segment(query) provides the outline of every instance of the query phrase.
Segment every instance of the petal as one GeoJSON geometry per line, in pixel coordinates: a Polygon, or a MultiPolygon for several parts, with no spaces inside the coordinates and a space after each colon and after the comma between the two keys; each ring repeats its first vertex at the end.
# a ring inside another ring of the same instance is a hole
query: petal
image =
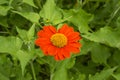
{"type": "Polygon", "coordinates": [[[58,56],[59,55],[56,55],[54,56],[55,60],[60,60],[58,56]]]}
{"type": "Polygon", "coordinates": [[[37,36],[39,37],[43,37],[44,36],[44,32],[45,31],[42,30],[38,31],[37,36]]]}
{"type": "Polygon", "coordinates": [[[62,60],[66,58],[61,54],[58,55],[59,59],[60,60],[62,60]]]}
{"type": "Polygon", "coordinates": [[[47,53],[48,55],[48,48],[51,46],[49,45],[44,45],[40,46],[42,50],[43,50],[45,54],[47,53]]]}
{"type": "Polygon", "coordinates": [[[45,38],[50,38],[53,34],[48,33],[50,32],[45,32],[44,30],[40,30],[40,32],[39,30],[37,34],[38,38],[44,37],[45,38]]]}
{"type": "Polygon", "coordinates": [[[51,44],[50,40],[46,38],[39,38],[35,40],[35,44],[38,46],[43,45],[51,44]]]}
{"type": "Polygon", "coordinates": [[[80,48],[82,45],[78,42],[72,42],[74,43],[69,43],[69,45],[73,47],[80,48]]]}
{"type": "Polygon", "coordinates": [[[44,26],[42,31],[41,29],[37,34],[38,37],[44,37],[49,38],[54,34],[56,33],[56,29],[52,26],[44,26]]]}
{"type": "Polygon", "coordinates": [[[67,45],[67,50],[69,50],[71,52],[75,53],[79,53],[80,51],[80,49],[75,47],[73,47],[69,45],[67,45]]]}
{"type": "Polygon", "coordinates": [[[60,33],[62,33],[66,35],[66,36],[70,34],[70,33],[75,31],[74,30],[71,26],[70,28],[67,24],[65,24],[61,27],[62,28],[57,31],[60,33]]]}
{"type": "Polygon", "coordinates": [[[56,60],[62,60],[66,58],[64,57],[62,52],[60,47],[59,49],[58,47],[57,52],[55,56],[57,57],[54,57],[58,59],[56,60]]]}
{"type": "Polygon", "coordinates": [[[67,37],[70,42],[75,42],[81,39],[80,34],[79,36],[79,32],[73,32],[67,37]]]}
{"type": "Polygon", "coordinates": [[[70,52],[65,48],[63,48],[62,53],[65,58],[69,58],[70,56],[70,52]]]}
{"type": "Polygon", "coordinates": [[[56,31],[54,27],[52,26],[44,26],[43,29],[44,31],[50,34],[54,34],[56,31]]]}
{"type": "Polygon", "coordinates": [[[44,54],[44,55],[48,55],[48,52],[47,51],[42,49],[44,54]]]}
{"type": "Polygon", "coordinates": [[[69,40],[70,39],[73,39],[79,36],[79,32],[72,32],[72,33],[68,35],[69,40]]]}
{"type": "Polygon", "coordinates": [[[79,40],[82,38],[79,37],[77,37],[75,38],[67,41],[70,43],[79,42],[79,40]]]}
{"type": "Polygon", "coordinates": [[[55,34],[57,31],[55,27],[51,26],[49,26],[49,29],[55,34]]]}
{"type": "Polygon", "coordinates": [[[48,54],[52,56],[54,56],[56,54],[56,50],[55,46],[51,45],[52,46],[49,46],[48,50],[48,54]]]}
{"type": "Polygon", "coordinates": [[[63,33],[65,32],[68,27],[67,24],[64,24],[58,31],[58,32],[63,33]]]}
{"type": "Polygon", "coordinates": [[[64,51],[63,51],[61,47],[58,54],[60,60],[63,60],[65,58],[63,54],[64,51]]]}

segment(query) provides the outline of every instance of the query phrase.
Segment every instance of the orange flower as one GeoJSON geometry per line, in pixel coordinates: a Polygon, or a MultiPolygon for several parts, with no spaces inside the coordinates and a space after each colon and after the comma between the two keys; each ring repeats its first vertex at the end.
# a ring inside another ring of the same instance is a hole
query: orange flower
{"type": "Polygon", "coordinates": [[[43,51],[45,55],[49,55],[54,56],[55,60],[62,60],[66,58],[69,58],[70,56],[71,51],[73,53],[79,53],[80,51],[81,44],[78,42],[81,38],[79,34],[79,32],[74,32],[74,30],[71,26],[70,28],[67,24],[65,24],[58,30],[57,31],[55,27],[54,29],[54,27],[50,25],[51,26],[45,26],[44,25],[43,30],[40,30],[37,35],[38,35],[38,39],[35,40],[35,44],[40,47],[43,51]]]}

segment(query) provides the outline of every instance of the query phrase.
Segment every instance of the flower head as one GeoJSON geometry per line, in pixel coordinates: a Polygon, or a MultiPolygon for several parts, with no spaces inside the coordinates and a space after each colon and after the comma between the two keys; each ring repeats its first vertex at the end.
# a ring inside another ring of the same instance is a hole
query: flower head
{"type": "Polygon", "coordinates": [[[64,24],[60,29],[56,30],[56,28],[50,25],[51,26],[44,26],[42,31],[41,29],[37,34],[38,36],[38,39],[35,40],[35,44],[40,47],[43,51],[45,55],[49,55],[54,56],[55,60],[62,60],[66,58],[69,58],[71,53],[79,53],[80,51],[81,44],[78,41],[81,39],[80,34],[79,32],[75,32],[73,28],[68,26],[67,24],[64,24]]]}

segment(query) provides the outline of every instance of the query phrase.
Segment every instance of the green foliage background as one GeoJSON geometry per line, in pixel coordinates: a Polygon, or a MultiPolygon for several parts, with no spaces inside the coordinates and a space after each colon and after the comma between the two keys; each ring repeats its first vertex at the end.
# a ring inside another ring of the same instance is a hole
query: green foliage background
{"type": "Polygon", "coordinates": [[[120,80],[120,0],[0,0],[0,80],[120,80]],[[64,22],[74,27],[75,30],[80,32],[82,37],[81,44],[82,42],[82,46],[80,54],[74,55],[69,59],[61,61],[55,61],[52,57],[48,56],[44,56],[42,52],[39,48],[35,46],[34,41],[36,38],[36,32],[43,28],[41,26],[51,24],[59,28],[64,22]]]}

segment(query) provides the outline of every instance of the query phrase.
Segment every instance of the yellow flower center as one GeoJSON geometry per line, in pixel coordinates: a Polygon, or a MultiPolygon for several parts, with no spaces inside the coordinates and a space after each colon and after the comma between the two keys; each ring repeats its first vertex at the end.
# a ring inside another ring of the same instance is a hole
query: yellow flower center
{"type": "Polygon", "coordinates": [[[60,48],[65,46],[67,43],[67,39],[65,35],[60,33],[57,33],[53,35],[52,36],[50,39],[53,45],[60,48]]]}

